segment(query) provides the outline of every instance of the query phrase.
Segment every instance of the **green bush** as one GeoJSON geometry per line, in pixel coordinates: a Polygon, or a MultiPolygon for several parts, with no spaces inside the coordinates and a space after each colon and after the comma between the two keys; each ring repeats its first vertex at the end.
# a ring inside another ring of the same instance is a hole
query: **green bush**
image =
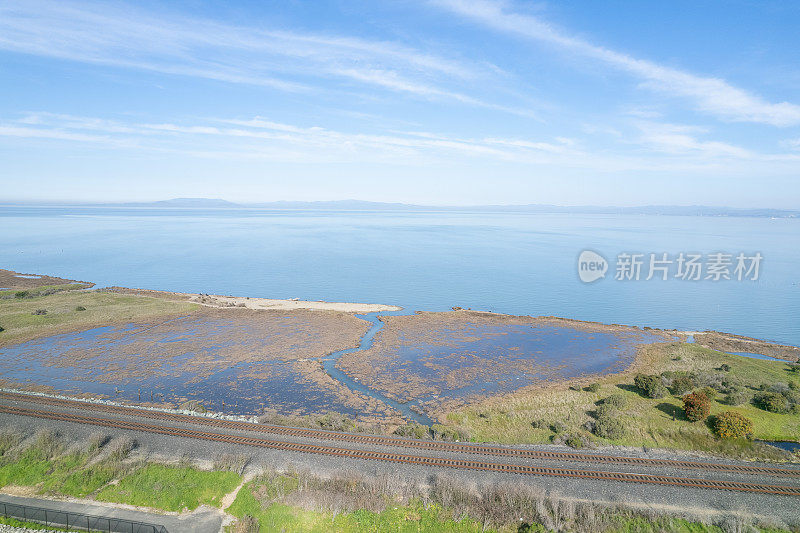
{"type": "Polygon", "coordinates": [[[602,400],[602,405],[608,405],[617,409],[623,409],[627,404],[627,399],[625,395],[621,394],[614,394],[609,396],[602,400]]]}
{"type": "Polygon", "coordinates": [[[679,375],[672,380],[671,392],[677,396],[681,396],[689,392],[695,387],[695,382],[693,378],[688,375],[679,375]]]}
{"type": "Polygon", "coordinates": [[[538,419],[531,422],[532,427],[536,429],[548,429],[549,427],[548,423],[544,420],[542,419],[538,419]]]}
{"type": "Polygon", "coordinates": [[[83,306],[77,306],[75,309],[75,311],[84,311],[87,309],[83,306]]]}
{"type": "Polygon", "coordinates": [[[446,441],[450,442],[465,441],[469,441],[469,434],[465,429],[448,427],[440,424],[434,424],[429,428],[434,440],[446,441]]]}
{"type": "Polygon", "coordinates": [[[622,422],[612,414],[605,414],[605,415],[598,417],[594,426],[594,432],[597,436],[608,439],[615,440],[622,439],[625,435],[625,429],[622,422]]]}
{"type": "Polygon", "coordinates": [[[599,383],[593,383],[586,387],[586,391],[593,393],[598,393],[601,387],[599,383]]]}
{"type": "Polygon", "coordinates": [[[753,398],[752,393],[748,390],[742,387],[732,387],[729,392],[726,396],[725,403],[729,405],[735,406],[745,404],[750,402],[753,398]]]}
{"type": "Polygon", "coordinates": [[[646,397],[655,399],[662,398],[668,394],[668,391],[662,382],[660,376],[640,374],[635,377],[634,384],[646,397]]]}
{"type": "Polygon", "coordinates": [[[397,435],[401,436],[414,438],[419,439],[423,439],[430,436],[429,431],[427,427],[423,425],[415,423],[409,423],[404,425],[397,428],[394,432],[397,435]]]}
{"type": "Polygon", "coordinates": [[[700,392],[706,396],[710,401],[713,401],[716,397],[718,392],[715,388],[710,386],[707,386],[700,389],[700,392]]]}
{"type": "Polygon", "coordinates": [[[620,412],[618,408],[610,404],[602,403],[596,407],[594,414],[597,419],[601,418],[601,417],[609,415],[616,415],[620,412]]]}
{"type": "Polygon", "coordinates": [[[27,291],[19,291],[14,294],[15,298],[20,299],[26,298],[29,294],[29,292],[27,291]]]}
{"type": "Polygon", "coordinates": [[[762,409],[775,413],[787,413],[789,410],[789,402],[785,396],[776,392],[761,392],[754,397],[755,404],[762,409]]]}
{"type": "Polygon", "coordinates": [[[37,309],[30,314],[35,315],[45,315],[47,314],[47,310],[45,309],[37,309]]]}
{"type": "Polygon", "coordinates": [[[707,397],[703,394],[699,392],[694,392],[684,396],[683,400],[684,404],[684,408],[687,419],[693,422],[701,421],[706,419],[710,413],[710,403],[707,397]]]}
{"type": "Polygon", "coordinates": [[[751,438],[753,433],[753,422],[739,413],[734,411],[726,411],[714,417],[713,426],[714,432],[721,438],[725,439],[746,438],[751,438]]]}
{"type": "Polygon", "coordinates": [[[555,433],[562,433],[566,431],[567,427],[564,423],[559,421],[555,421],[550,425],[550,429],[555,433]]]}
{"type": "Polygon", "coordinates": [[[728,372],[731,370],[731,366],[729,364],[725,363],[721,365],[719,369],[724,372],[728,372]]]}
{"type": "Polygon", "coordinates": [[[564,443],[568,446],[572,448],[579,449],[583,447],[584,445],[583,439],[576,435],[571,435],[567,437],[564,443]]]}

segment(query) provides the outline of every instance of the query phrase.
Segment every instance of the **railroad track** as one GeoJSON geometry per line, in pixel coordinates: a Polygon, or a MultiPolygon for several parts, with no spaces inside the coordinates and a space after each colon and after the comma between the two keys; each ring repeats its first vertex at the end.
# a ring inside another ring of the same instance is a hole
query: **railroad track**
{"type": "Polygon", "coordinates": [[[644,474],[596,471],[550,467],[496,463],[471,460],[464,460],[360,450],[321,445],[279,441],[254,437],[231,435],[174,427],[152,425],[117,419],[101,418],[65,413],[29,409],[0,405],[0,412],[10,414],[136,431],[281,450],[347,458],[438,467],[532,475],[575,478],[686,487],[800,497],[800,487],[731,481],[725,481],[644,474]]]}
{"type": "Polygon", "coordinates": [[[632,465],[727,472],[784,477],[800,477],[800,469],[693,461],[617,456],[584,453],[518,449],[487,445],[418,440],[376,435],[367,435],[292,427],[278,426],[187,415],[110,405],[0,391],[0,398],[63,407],[140,417],[162,421],[167,420],[219,428],[240,430],[297,437],[340,441],[349,443],[378,445],[441,452],[448,452],[571,462],[581,462],[603,464],[632,465]]]}

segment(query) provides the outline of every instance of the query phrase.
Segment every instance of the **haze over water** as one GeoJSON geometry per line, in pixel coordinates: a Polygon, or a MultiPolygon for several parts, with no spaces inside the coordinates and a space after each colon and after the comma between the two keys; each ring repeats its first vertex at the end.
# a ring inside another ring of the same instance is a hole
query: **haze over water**
{"type": "Polygon", "coordinates": [[[99,286],[113,285],[184,292],[198,292],[261,297],[396,304],[411,310],[446,310],[453,306],[524,315],[552,315],[604,322],[668,328],[718,330],[800,345],[800,219],[780,218],[441,212],[365,212],[100,208],[4,207],[0,207],[0,266],[25,273],[42,273],[95,282],[99,286]],[[614,263],[618,253],[760,253],[764,256],[759,281],[614,280],[614,263]],[[584,249],[593,249],[608,258],[611,267],[605,279],[587,285],[578,280],[576,268],[577,255],[584,249]]]}

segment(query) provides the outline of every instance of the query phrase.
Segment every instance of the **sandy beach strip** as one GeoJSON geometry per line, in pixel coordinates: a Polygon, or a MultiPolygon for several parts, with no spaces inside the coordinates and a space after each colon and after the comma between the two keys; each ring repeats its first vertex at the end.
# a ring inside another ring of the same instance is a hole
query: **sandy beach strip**
{"type": "Polygon", "coordinates": [[[257,310],[262,309],[290,311],[295,310],[311,310],[336,311],[350,313],[363,313],[401,311],[402,307],[389,305],[342,302],[308,301],[296,299],[275,299],[205,294],[182,293],[141,289],[133,289],[121,287],[111,287],[105,290],[114,292],[188,301],[215,308],[244,308],[257,310]]]}

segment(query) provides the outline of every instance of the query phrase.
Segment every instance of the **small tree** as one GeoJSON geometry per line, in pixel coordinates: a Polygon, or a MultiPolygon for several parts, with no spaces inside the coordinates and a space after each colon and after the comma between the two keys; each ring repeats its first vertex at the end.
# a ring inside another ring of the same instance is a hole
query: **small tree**
{"type": "Polygon", "coordinates": [[[599,383],[593,383],[586,387],[586,391],[594,393],[600,392],[599,391],[601,387],[599,383]]]}
{"type": "Polygon", "coordinates": [[[693,422],[701,421],[706,419],[710,413],[710,403],[707,397],[703,394],[699,392],[694,392],[684,396],[683,400],[684,404],[684,408],[687,419],[693,422]]]}
{"type": "Polygon", "coordinates": [[[739,413],[734,411],[726,411],[714,417],[713,428],[718,437],[725,439],[746,438],[751,438],[753,433],[753,425],[752,421],[739,413]]]}

